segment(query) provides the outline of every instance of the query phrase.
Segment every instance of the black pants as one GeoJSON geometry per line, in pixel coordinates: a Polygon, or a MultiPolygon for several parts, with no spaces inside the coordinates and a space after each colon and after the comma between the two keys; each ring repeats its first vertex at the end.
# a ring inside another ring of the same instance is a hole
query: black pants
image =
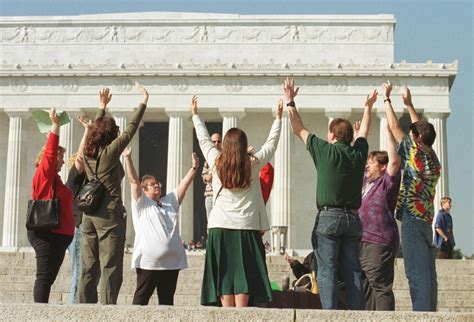
{"type": "Polygon", "coordinates": [[[437,258],[440,259],[452,259],[453,257],[453,248],[450,242],[444,242],[444,240],[440,248],[437,252],[437,258]]]}
{"type": "Polygon", "coordinates": [[[48,303],[51,287],[56,278],[64,258],[66,250],[73,238],[74,237],[60,234],[56,234],[48,232],[27,231],[28,239],[36,254],[36,266],[37,270],[33,293],[34,297],[34,302],[41,303],[48,303]]]}
{"type": "Polygon", "coordinates": [[[395,300],[392,288],[394,279],[394,263],[397,252],[384,245],[361,242],[360,245],[360,261],[363,272],[362,280],[365,291],[366,310],[376,310],[391,311],[395,310],[395,300]]]}
{"type": "Polygon", "coordinates": [[[174,296],[178,280],[179,270],[148,270],[137,268],[137,286],[133,300],[133,304],[138,305],[148,305],[150,299],[155,289],[157,289],[158,301],[160,305],[174,305],[174,296]]]}

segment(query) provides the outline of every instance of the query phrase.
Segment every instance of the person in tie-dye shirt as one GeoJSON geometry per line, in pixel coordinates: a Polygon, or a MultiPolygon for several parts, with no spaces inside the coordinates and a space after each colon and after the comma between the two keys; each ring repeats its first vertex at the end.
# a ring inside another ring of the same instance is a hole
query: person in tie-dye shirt
{"type": "Polygon", "coordinates": [[[408,135],[402,131],[390,101],[390,95],[392,88],[392,84],[388,82],[383,84],[384,90],[384,101],[387,119],[391,132],[399,144],[398,153],[402,159],[403,177],[397,205],[397,218],[402,220],[401,233],[404,258],[405,272],[408,279],[413,311],[437,311],[437,277],[435,264],[436,250],[433,244],[433,233],[431,225],[434,214],[434,208],[433,203],[436,185],[440,176],[441,166],[435,152],[431,147],[436,137],[436,133],[432,124],[419,118],[413,106],[409,89],[405,87],[402,97],[403,101],[409,112],[412,124],[410,126],[408,135]]]}

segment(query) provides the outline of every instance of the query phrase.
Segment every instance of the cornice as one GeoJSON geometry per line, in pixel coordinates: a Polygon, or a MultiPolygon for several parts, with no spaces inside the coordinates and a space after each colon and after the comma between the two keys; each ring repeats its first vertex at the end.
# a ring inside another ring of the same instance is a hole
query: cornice
{"type": "MultiPolygon", "coordinates": [[[[351,63],[329,64],[325,62],[318,64],[305,64],[298,61],[294,63],[275,63],[272,59],[267,63],[258,64],[250,63],[245,60],[241,62],[223,62],[218,59],[213,63],[199,63],[192,61],[173,64],[163,60],[159,63],[124,63],[114,64],[109,61],[95,64],[82,61],[71,63],[60,63],[56,60],[50,64],[35,63],[31,60],[24,64],[14,64],[4,60],[0,64],[0,77],[25,77],[46,76],[50,77],[105,76],[126,76],[130,77],[137,76],[284,76],[288,75],[299,76],[388,76],[433,77],[451,77],[456,76],[458,67],[457,61],[449,64],[435,64],[430,61],[420,64],[402,62],[390,64],[357,64],[351,63]]],[[[71,78],[70,83],[64,85],[69,90],[74,92],[77,86],[71,78]]],[[[122,84],[116,84],[127,88],[134,85],[126,81],[122,84]]],[[[238,83],[233,85],[239,87],[238,83]]]]}

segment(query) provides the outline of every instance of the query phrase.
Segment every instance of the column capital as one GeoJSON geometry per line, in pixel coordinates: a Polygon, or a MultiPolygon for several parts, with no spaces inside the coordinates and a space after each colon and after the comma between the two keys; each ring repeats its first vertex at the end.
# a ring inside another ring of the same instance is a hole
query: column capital
{"type": "Polygon", "coordinates": [[[331,118],[344,118],[346,119],[350,117],[352,113],[351,109],[341,109],[325,108],[324,111],[326,117],[331,118]]]}
{"type": "Polygon", "coordinates": [[[428,118],[435,118],[446,119],[450,114],[450,112],[442,111],[431,111],[423,113],[423,117],[424,116],[428,118]]]}
{"type": "Polygon", "coordinates": [[[167,116],[171,117],[175,117],[190,118],[192,115],[190,110],[189,109],[183,110],[185,109],[165,109],[165,112],[167,116]]]}
{"type": "Polygon", "coordinates": [[[11,118],[14,117],[20,117],[24,119],[27,119],[31,117],[31,111],[28,109],[5,109],[4,112],[6,114],[11,118]]]}
{"type": "MultiPolygon", "coordinates": [[[[386,109],[373,109],[373,111],[375,111],[378,118],[383,119],[381,118],[386,118],[385,115],[386,115],[385,110],[386,109]]],[[[394,111],[396,116],[399,118],[403,115],[403,110],[397,110],[399,109],[395,110],[394,111]]]]}
{"type": "Polygon", "coordinates": [[[244,109],[232,110],[227,110],[219,109],[219,114],[223,117],[234,117],[240,120],[245,117],[246,113],[244,109]]]}

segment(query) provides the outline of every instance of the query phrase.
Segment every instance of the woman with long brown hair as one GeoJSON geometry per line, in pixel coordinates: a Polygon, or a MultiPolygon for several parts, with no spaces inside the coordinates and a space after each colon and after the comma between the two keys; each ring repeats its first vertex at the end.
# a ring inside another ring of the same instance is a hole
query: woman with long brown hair
{"type": "Polygon", "coordinates": [[[96,303],[98,299],[97,290],[98,279],[100,276],[100,303],[105,304],[116,304],[118,295],[122,282],[126,224],[126,215],[121,192],[121,182],[125,173],[120,160],[120,156],[135,134],[146,109],[148,98],[148,93],[138,82],[136,85],[142,97],[142,101],[133,114],[122,134],[112,117],[106,115],[105,109],[112,96],[107,88],[103,89],[99,94],[100,105],[95,120],[89,130],[84,148],[84,156],[86,175],[90,181],[95,174],[104,187],[104,194],[97,209],[92,212],[83,214],[81,233],[81,269],[78,295],[80,303],[96,303]]]}
{"type": "Polygon", "coordinates": [[[247,153],[248,143],[245,132],[237,128],[232,128],[227,131],[222,142],[222,151],[218,150],[213,144],[204,123],[200,120],[197,110],[197,97],[193,96],[191,105],[192,117],[201,150],[213,173],[213,193],[214,205],[208,220],[208,237],[201,300],[201,305],[214,305],[228,307],[243,307],[271,301],[271,289],[265,259],[265,252],[261,237],[262,232],[269,230],[269,225],[259,179],[259,172],[272,157],[277,146],[280,134],[282,110],[282,100],[279,101],[275,119],[266,142],[256,153],[251,156],[247,153]]]}

